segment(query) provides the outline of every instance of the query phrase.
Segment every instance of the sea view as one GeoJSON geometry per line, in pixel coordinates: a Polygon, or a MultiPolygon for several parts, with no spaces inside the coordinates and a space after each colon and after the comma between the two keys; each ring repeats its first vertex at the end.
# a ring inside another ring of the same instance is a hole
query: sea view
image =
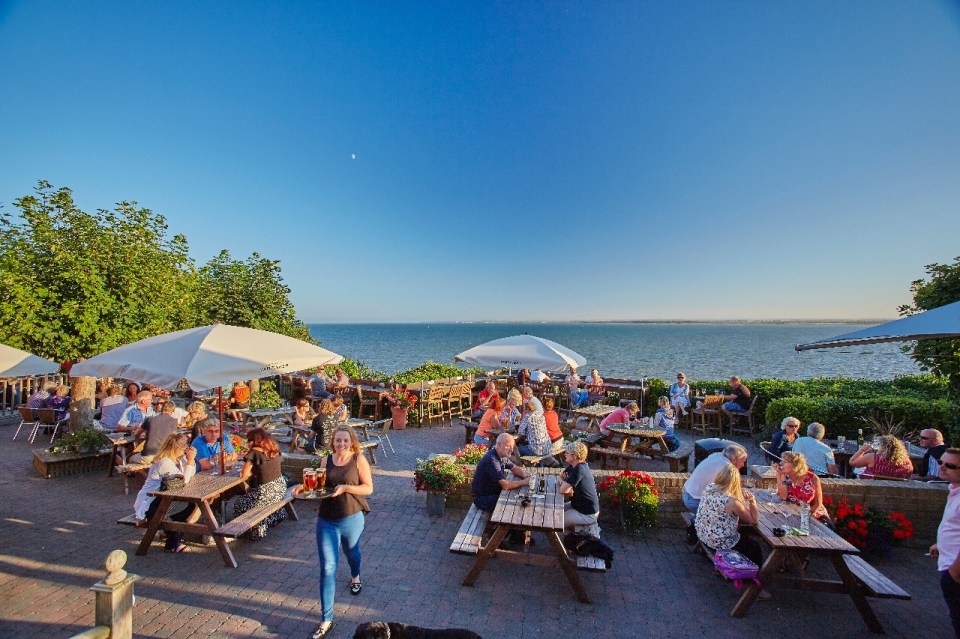
{"type": "Polygon", "coordinates": [[[897,375],[920,373],[919,368],[895,343],[797,353],[793,346],[863,328],[864,324],[698,323],[411,323],[407,324],[309,324],[311,335],[329,349],[387,374],[406,370],[431,360],[451,364],[455,355],[471,347],[493,339],[526,333],[553,340],[575,350],[587,359],[587,369],[597,367],[602,375],[638,379],[643,376],[672,379],[679,370],[685,371],[691,380],[723,378],[733,374],[746,378],[798,379],[825,376],[843,376],[874,379],[888,379],[897,375]]]}

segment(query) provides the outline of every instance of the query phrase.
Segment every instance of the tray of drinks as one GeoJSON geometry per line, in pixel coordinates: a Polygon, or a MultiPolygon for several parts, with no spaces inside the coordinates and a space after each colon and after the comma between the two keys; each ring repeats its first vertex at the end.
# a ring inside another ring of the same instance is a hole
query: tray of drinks
{"type": "Polygon", "coordinates": [[[329,496],[325,490],[326,469],[320,468],[307,468],[303,470],[302,485],[298,487],[292,492],[292,496],[296,499],[311,500],[318,500],[323,499],[329,496]]]}

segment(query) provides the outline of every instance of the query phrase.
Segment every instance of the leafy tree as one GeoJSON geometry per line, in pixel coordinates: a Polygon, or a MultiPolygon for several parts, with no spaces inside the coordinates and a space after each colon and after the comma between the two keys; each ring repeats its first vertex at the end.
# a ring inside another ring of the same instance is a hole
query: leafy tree
{"type": "Polygon", "coordinates": [[[224,250],[200,269],[198,280],[203,300],[201,324],[208,324],[218,321],[228,324],[267,330],[312,342],[307,326],[296,318],[295,310],[289,299],[290,290],[283,282],[279,261],[264,258],[255,252],[244,262],[232,259],[228,250],[224,250]]]}
{"type": "Polygon", "coordinates": [[[184,235],[167,236],[166,219],[132,201],[121,201],[112,211],[100,210],[90,215],[75,206],[70,188],[56,188],[42,180],[33,194],[13,201],[20,214],[0,213],[0,341],[59,361],[86,357],[145,337],[189,326],[194,307],[195,276],[184,235]]]}
{"type": "MultiPolygon", "coordinates": [[[[928,279],[919,279],[911,283],[911,289],[913,296],[913,304],[901,306],[899,310],[901,315],[911,315],[936,308],[960,300],[960,257],[956,257],[953,264],[932,264],[925,266],[928,279]]],[[[955,405],[960,406],[960,338],[945,338],[916,341],[913,345],[903,348],[923,369],[931,371],[935,375],[948,377],[948,395],[955,405]]],[[[954,434],[960,434],[960,411],[954,411],[954,434]]]]}

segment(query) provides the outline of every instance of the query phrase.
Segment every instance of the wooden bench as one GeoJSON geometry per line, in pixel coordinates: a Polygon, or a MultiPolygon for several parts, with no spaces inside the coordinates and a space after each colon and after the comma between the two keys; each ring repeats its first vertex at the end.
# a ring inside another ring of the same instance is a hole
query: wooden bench
{"type": "Polygon", "coordinates": [[[363,441],[359,442],[361,450],[367,454],[369,458],[371,465],[376,465],[377,463],[375,453],[375,449],[379,448],[380,442],[378,441],[375,442],[371,441],[363,441]]]}
{"type": "MultiPolygon", "coordinates": [[[[706,546],[701,543],[698,539],[695,544],[688,546],[689,552],[697,554],[701,554],[712,561],[712,557],[706,546]]],[[[680,513],[685,525],[685,530],[694,525],[695,517],[695,513],[687,511],[681,511],[680,513]]]]}
{"type": "Polygon", "coordinates": [[[482,537],[491,513],[481,510],[472,504],[463,521],[450,547],[450,552],[473,555],[478,553],[482,537]]]}
{"type": "Polygon", "coordinates": [[[639,460],[642,456],[637,453],[626,453],[619,449],[594,446],[590,452],[599,458],[601,469],[606,469],[609,459],[627,460],[628,464],[630,460],[639,460]]]}
{"type": "Polygon", "coordinates": [[[884,575],[858,555],[847,554],[842,556],[847,566],[863,588],[865,596],[881,598],[888,598],[906,600],[911,600],[911,595],[884,575]]]}
{"type": "Polygon", "coordinates": [[[534,467],[540,464],[543,460],[554,459],[554,454],[548,454],[546,455],[539,456],[537,455],[529,455],[521,456],[520,458],[523,466],[528,467],[534,467]]]}
{"type": "Polygon", "coordinates": [[[576,557],[578,569],[596,572],[606,572],[606,565],[603,559],[589,556],[578,556],[576,557]]]}
{"type": "Polygon", "coordinates": [[[689,442],[682,442],[680,447],[676,450],[668,453],[662,457],[669,463],[670,472],[688,472],[689,464],[689,458],[694,449],[693,444],[689,442]]]}
{"type": "Polygon", "coordinates": [[[124,493],[125,495],[129,495],[129,477],[133,474],[149,470],[151,463],[145,462],[141,462],[137,463],[132,463],[117,465],[114,471],[122,477],[124,493]]]}
{"type": "Polygon", "coordinates": [[[476,432],[479,426],[479,423],[460,418],[460,424],[465,428],[465,433],[464,446],[473,443],[476,432]]]}
{"type": "Polygon", "coordinates": [[[137,527],[139,528],[146,527],[147,519],[138,519],[135,514],[131,514],[116,521],[116,523],[120,525],[127,525],[137,527]]]}
{"type": "Polygon", "coordinates": [[[298,520],[298,516],[292,504],[292,494],[294,485],[287,490],[284,498],[279,503],[265,505],[249,510],[218,527],[213,534],[226,537],[238,537],[245,533],[282,508],[286,509],[288,517],[294,521],[298,520]]]}

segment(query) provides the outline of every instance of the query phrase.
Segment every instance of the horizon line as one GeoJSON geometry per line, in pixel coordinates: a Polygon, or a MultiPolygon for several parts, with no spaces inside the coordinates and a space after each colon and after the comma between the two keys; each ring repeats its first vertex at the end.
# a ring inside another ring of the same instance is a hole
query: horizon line
{"type": "Polygon", "coordinates": [[[654,320],[622,320],[618,319],[606,320],[445,320],[373,321],[312,321],[302,320],[305,325],[362,324],[517,324],[825,324],[878,324],[888,322],[898,318],[890,319],[721,319],[699,320],[662,319],[654,320]]]}

